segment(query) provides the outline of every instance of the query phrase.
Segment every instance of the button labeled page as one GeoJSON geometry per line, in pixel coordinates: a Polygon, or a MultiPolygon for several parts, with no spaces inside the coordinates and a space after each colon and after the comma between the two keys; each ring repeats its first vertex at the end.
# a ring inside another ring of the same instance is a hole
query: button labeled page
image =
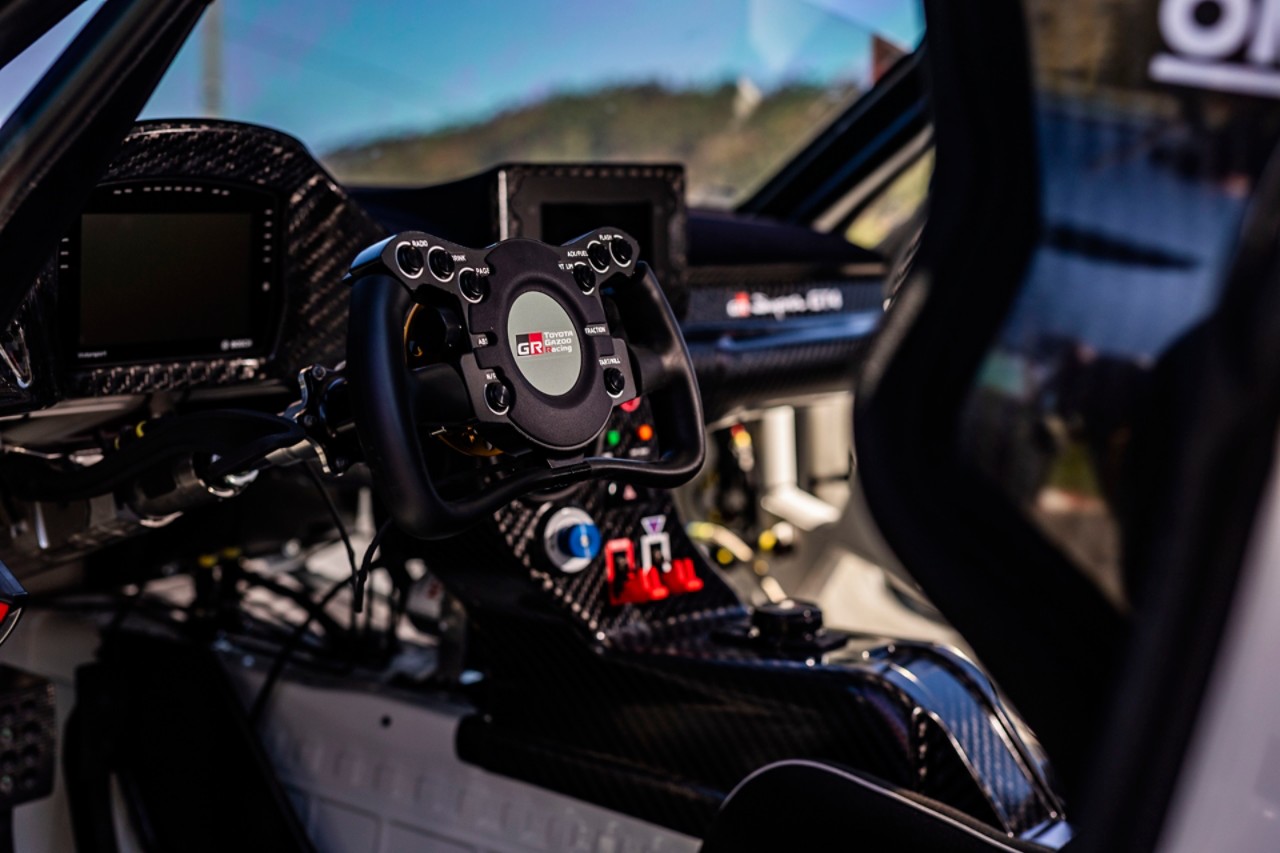
{"type": "Polygon", "coordinates": [[[508,333],[509,343],[517,365],[524,376],[537,390],[552,396],[560,396],[571,390],[578,381],[582,368],[582,353],[577,331],[565,309],[553,298],[541,292],[531,291],[521,295],[514,301],[508,317],[508,333]]]}

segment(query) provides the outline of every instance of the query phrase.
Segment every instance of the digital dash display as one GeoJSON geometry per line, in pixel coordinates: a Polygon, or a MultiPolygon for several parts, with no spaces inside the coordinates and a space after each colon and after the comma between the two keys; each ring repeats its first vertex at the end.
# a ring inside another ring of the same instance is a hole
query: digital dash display
{"type": "Polygon", "coordinates": [[[76,362],[84,365],[179,360],[204,357],[244,357],[261,354],[272,346],[278,317],[279,261],[274,250],[275,208],[271,196],[248,188],[240,191],[184,183],[100,188],[60,252],[65,336],[76,362]]]}
{"type": "Polygon", "coordinates": [[[210,331],[219,340],[241,340],[253,337],[252,263],[251,216],[246,213],[87,214],[82,217],[79,350],[89,352],[207,336],[210,331]]]}

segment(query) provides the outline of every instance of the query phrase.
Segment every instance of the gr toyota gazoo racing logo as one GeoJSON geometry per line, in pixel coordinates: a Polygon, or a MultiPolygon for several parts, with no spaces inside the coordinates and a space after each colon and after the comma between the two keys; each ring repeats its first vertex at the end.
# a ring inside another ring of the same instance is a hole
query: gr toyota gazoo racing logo
{"type": "Polygon", "coordinates": [[[574,335],[573,331],[543,331],[516,335],[516,356],[521,357],[530,357],[573,353],[574,335]]]}
{"type": "Polygon", "coordinates": [[[517,356],[529,356],[544,355],[543,332],[533,332],[535,333],[521,334],[517,335],[517,356]]]}

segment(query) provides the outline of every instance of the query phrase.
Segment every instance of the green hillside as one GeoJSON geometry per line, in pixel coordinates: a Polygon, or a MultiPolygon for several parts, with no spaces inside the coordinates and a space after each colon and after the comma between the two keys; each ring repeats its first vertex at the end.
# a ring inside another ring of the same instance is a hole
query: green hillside
{"type": "Polygon", "coordinates": [[[541,101],[502,112],[485,121],[426,133],[379,139],[329,152],[323,159],[341,180],[356,183],[426,183],[459,178],[504,161],[576,161],[591,160],[684,162],[688,171],[690,200],[696,204],[737,199],[751,190],[854,97],[852,89],[834,97],[818,87],[795,85],[754,96],[731,83],[708,89],[673,90],[653,84],[610,87],[586,93],[556,94],[541,101]]]}

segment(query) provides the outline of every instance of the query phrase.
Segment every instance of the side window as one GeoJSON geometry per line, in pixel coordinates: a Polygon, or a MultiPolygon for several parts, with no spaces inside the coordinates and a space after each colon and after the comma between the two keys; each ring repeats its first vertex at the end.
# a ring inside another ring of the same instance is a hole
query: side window
{"type": "Polygon", "coordinates": [[[855,244],[870,249],[892,249],[893,238],[920,212],[926,198],[934,166],[934,149],[930,147],[893,179],[865,204],[850,223],[845,232],[846,239],[855,244]]]}

